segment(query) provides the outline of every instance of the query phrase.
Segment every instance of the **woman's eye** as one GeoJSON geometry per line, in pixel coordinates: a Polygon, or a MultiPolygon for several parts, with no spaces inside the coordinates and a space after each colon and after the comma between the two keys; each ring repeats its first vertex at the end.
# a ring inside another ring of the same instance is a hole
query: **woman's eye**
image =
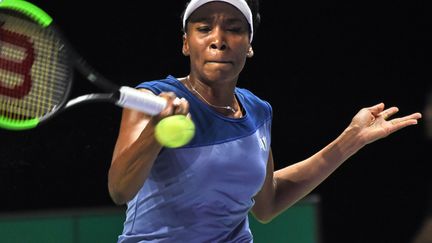
{"type": "Polygon", "coordinates": [[[208,26],[201,26],[196,29],[200,32],[208,32],[212,29],[208,26]]]}
{"type": "Polygon", "coordinates": [[[229,30],[227,31],[234,32],[238,33],[242,31],[242,28],[240,27],[232,27],[227,29],[229,30]]]}

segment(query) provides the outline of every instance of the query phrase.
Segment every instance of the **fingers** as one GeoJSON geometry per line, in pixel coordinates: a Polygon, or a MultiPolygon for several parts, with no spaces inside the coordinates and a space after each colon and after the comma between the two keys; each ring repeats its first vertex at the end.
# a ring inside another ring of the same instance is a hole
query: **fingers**
{"type": "Polygon", "coordinates": [[[395,114],[400,110],[396,107],[393,107],[389,108],[379,113],[378,116],[380,116],[385,120],[386,120],[392,116],[393,115],[395,114]]]}
{"type": "Polygon", "coordinates": [[[396,125],[404,127],[410,125],[414,125],[418,123],[418,118],[419,120],[422,116],[421,113],[414,113],[407,116],[402,117],[393,119],[390,121],[392,125],[396,125]]]}
{"type": "MultiPolygon", "coordinates": [[[[367,108],[376,118],[380,117],[385,120],[387,120],[399,111],[399,107],[391,107],[387,109],[383,110],[385,106],[383,102],[378,104],[367,108]]],[[[396,124],[402,122],[411,125],[411,123],[416,124],[417,124],[417,120],[421,118],[422,117],[421,113],[413,113],[413,114],[403,117],[395,119],[392,120],[392,124],[396,124]]]]}
{"type": "Polygon", "coordinates": [[[380,112],[381,113],[383,111],[384,107],[384,103],[380,103],[378,104],[377,104],[373,106],[367,108],[374,116],[378,116],[380,112]]]}
{"type": "Polygon", "coordinates": [[[159,96],[163,97],[163,98],[167,99],[167,105],[166,107],[159,115],[163,117],[174,115],[178,114],[187,115],[189,111],[189,104],[185,98],[179,98],[172,92],[162,92],[159,96]]]}
{"type": "Polygon", "coordinates": [[[173,102],[174,110],[174,114],[181,114],[185,115],[188,114],[189,108],[189,104],[185,98],[179,98],[177,96],[173,102]]]}

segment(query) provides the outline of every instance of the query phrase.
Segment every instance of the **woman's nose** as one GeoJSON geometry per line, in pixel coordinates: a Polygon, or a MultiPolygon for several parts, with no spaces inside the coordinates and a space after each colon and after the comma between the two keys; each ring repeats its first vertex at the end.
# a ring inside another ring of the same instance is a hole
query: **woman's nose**
{"type": "Polygon", "coordinates": [[[213,38],[211,43],[210,46],[211,49],[225,50],[227,47],[225,39],[224,31],[219,28],[214,28],[213,31],[213,38]]]}

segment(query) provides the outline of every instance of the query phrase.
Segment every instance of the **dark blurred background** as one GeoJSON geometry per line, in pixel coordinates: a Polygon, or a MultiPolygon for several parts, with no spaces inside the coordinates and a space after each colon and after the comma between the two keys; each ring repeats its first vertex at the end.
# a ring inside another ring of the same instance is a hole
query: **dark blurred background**
{"type": "MultiPolygon", "coordinates": [[[[256,34],[253,44],[255,55],[248,63],[240,78],[239,86],[249,89],[273,105],[274,115],[272,146],[277,168],[284,167],[312,155],[339,135],[360,108],[382,102],[389,106],[397,105],[400,109],[399,116],[423,110],[427,92],[432,88],[431,57],[432,23],[431,6],[419,1],[380,3],[337,1],[315,3],[296,1],[261,1],[262,23],[256,34]]],[[[121,116],[121,108],[104,103],[75,107],[34,130],[18,132],[0,131],[0,211],[9,213],[47,209],[64,209],[86,207],[114,206],[108,195],[107,174],[121,116]]],[[[430,141],[425,138],[424,120],[418,126],[410,127],[367,146],[344,164],[313,192],[320,196],[320,219],[323,243],[372,242],[407,243],[419,226],[426,208],[426,198],[430,190],[427,185],[431,179],[430,141]]],[[[145,80],[162,78],[169,74],[180,77],[188,74],[188,59],[182,56],[180,15],[185,4],[185,0],[144,2],[70,1],[33,1],[53,17],[66,36],[91,65],[119,84],[133,86],[145,80]]],[[[72,96],[99,91],[78,75],[72,96]]]]}

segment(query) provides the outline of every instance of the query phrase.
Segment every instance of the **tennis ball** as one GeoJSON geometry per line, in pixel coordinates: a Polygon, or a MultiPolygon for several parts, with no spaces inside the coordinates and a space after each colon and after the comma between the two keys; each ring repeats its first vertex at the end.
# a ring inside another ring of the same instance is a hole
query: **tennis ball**
{"type": "Polygon", "coordinates": [[[195,133],[195,126],[192,120],[183,115],[173,115],[163,119],[156,125],[155,130],[155,136],[159,143],[164,146],[170,148],[175,148],[183,146],[190,142],[193,137],[195,133]]]}

